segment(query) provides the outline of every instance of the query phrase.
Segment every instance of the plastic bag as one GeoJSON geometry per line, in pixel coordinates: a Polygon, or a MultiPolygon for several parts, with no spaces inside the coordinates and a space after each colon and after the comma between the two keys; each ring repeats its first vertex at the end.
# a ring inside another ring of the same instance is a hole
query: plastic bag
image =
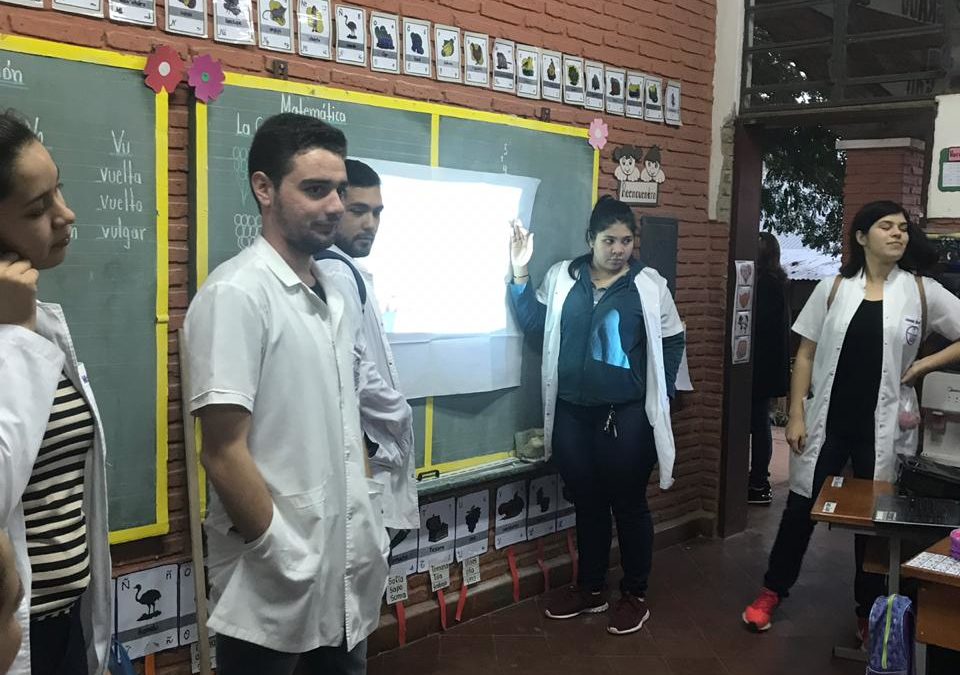
{"type": "Polygon", "coordinates": [[[895,445],[897,451],[902,454],[912,455],[916,453],[919,439],[919,430],[921,419],[920,408],[916,390],[913,386],[902,385],[900,389],[898,412],[898,428],[895,445]]]}
{"type": "Polygon", "coordinates": [[[133,664],[126,650],[116,637],[117,636],[113,636],[110,648],[108,666],[111,675],[137,675],[133,664]]]}

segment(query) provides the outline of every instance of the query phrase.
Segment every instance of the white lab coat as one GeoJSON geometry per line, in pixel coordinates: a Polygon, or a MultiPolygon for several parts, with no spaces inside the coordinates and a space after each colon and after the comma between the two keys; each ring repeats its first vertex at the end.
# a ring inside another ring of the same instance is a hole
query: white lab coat
{"type": "Polygon", "coordinates": [[[345,641],[350,651],[377,627],[386,580],[389,544],[379,505],[380,485],[365,478],[357,385],[361,354],[356,350],[359,316],[344,312],[344,298],[316,264],[313,271],[327,293],[324,303],[303,282],[263,237],[213,272],[190,305],[185,325],[185,343],[191,378],[187,394],[192,413],[208,405],[238,405],[252,413],[248,449],[274,500],[270,526],[256,541],[244,543],[214,490],[205,524],[208,544],[212,610],[207,624],[217,632],[285,653],[304,653],[322,646],[338,646],[345,641]]]}
{"type": "MultiPolygon", "coordinates": [[[[653,428],[659,467],[659,484],[661,489],[669,489],[674,482],[673,471],[676,451],[670,415],[670,406],[664,368],[662,339],[683,333],[683,326],[666,282],[653,268],[645,267],[635,276],[635,285],[640,295],[646,336],[646,386],[645,409],[649,421],[653,428]]],[[[545,458],[549,459],[552,453],[552,438],[558,387],[558,369],[562,311],[565,299],[575,283],[568,271],[571,261],[562,261],[550,267],[537,293],[537,301],[547,306],[542,362],[542,395],[544,406],[545,458]]]]}
{"type": "MultiPolygon", "coordinates": [[[[865,276],[861,274],[849,279],[843,278],[829,312],[826,306],[835,277],[820,280],[793,327],[794,331],[817,344],[812,373],[811,396],[804,401],[806,432],[805,450],[801,455],[790,455],[790,490],[811,498],[815,467],[826,436],[826,427],[834,379],[848,325],[865,297],[865,276]]],[[[919,332],[922,317],[921,302],[914,275],[896,266],[885,281],[883,299],[883,340],[882,371],[875,417],[876,460],[874,479],[892,482],[895,476],[897,454],[912,455],[916,453],[916,434],[901,438],[898,420],[902,376],[915,360],[921,340],[907,337],[919,332]]],[[[923,278],[927,304],[927,333],[936,332],[953,341],[960,339],[960,301],[933,279],[923,278]]]]}
{"type": "Polygon", "coordinates": [[[367,436],[380,446],[370,461],[372,478],[384,486],[382,498],[384,525],[394,529],[419,529],[420,523],[417,488],[415,477],[414,441],[411,409],[405,403],[398,405],[402,398],[393,355],[382,321],[382,315],[373,284],[373,275],[360,263],[335,246],[330,249],[353,263],[363,279],[367,294],[365,307],[361,307],[355,278],[349,267],[339,260],[325,259],[318,261],[320,267],[336,284],[346,301],[347,310],[362,315],[362,331],[366,346],[366,356],[376,368],[376,372],[368,373],[367,386],[361,388],[361,425],[367,436]],[[403,435],[399,440],[390,428],[403,427],[403,435]],[[387,429],[383,423],[385,419],[391,423],[387,429]]]}
{"type": "Polygon", "coordinates": [[[18,571],[24,586],[24,599],[17,611],[17,617],[23,629],[23,643],[9,674],[30,675],[29,609],[31,600],[31,575],[26,543],[21,498],[32,472],[46,428],[58,383],[63,371],[89,404],[95,424],[95,443],[85,459],[84,503],[91,573],[89,586],[79,600],[87,651],[88,668],[91,675],[101,675],[106,667],[113,622],[113,608],[107,510],[104,435],[95,400],[83,366],[78,360],[61,307],[55,304],[37,303],[37,332],[9,325],[0,325],[0,474],[0,527],[5,527],[13,543],[18,571]]]}

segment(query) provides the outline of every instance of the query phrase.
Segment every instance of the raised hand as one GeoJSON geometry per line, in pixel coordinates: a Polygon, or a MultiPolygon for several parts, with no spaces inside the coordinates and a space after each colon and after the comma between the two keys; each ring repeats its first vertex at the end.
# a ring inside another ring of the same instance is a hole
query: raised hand
{"type": "Polygon", "coordinates": [[[512,229],[511,240],[511,261],[515,275],[525,275],[527,267],[533,255],[534,240],[534,234],[525,228],[519,219],[513,219],[510,224],[512,229]]]}

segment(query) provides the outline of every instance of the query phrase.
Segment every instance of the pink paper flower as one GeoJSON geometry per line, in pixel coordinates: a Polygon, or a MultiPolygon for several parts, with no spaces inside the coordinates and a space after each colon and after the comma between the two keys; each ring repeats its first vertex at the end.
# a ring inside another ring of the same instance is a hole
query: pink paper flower
{"type": "Polygon", "coordinates": [[[589,144],[597,150],[602,150],[606,144],[608,135],[608,125],[600,118],[595,118],[591,123],[589,129],[589,144]]]}
{"type": "Polygon", "coordinates": [[[185,65],[176,51],[171,46],[161,45],[148,57],[144,71],[147,76],[145,80],[146,85],[159,95],[161,90],[165,90],[169,93],[173,92],[181,81],[185,65]]]}
{"type": "Polygon", "coordinates": [[[194,93],[197,99],[205,103],[216,100],[224,89],[224,74],[220,63],[206,53],[195,59],[188,72],[188,82],[194,89],[194,93]]]}

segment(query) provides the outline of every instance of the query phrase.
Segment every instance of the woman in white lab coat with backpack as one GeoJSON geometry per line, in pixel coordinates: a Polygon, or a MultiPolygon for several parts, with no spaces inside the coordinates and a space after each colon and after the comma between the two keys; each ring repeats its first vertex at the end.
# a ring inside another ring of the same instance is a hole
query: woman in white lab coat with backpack
{"type": "MultiPolygon", "coordinates": [[[[821,280],[792,328],[802,337],[793,368],[787,440],[791,448],[790,490],[760,595],[741,615],[745,625],[760,632],[770,628],[772,614],[797,580],[814,525],[809,513],[827,475],[840,475],[849,459],[857,478],[891,481],[895,478],[896,454],[915,455],[917,434],[900,424],[900,411],[916,410],[915,380],[960,359],[960,300],[932,279],[919,275],[936,263],[936,254],[922,231],[909,218],[902,206],[886,200],[866,204],[853,219],[849,236],[849,258],[838,277],[821,280]],[[948,348],[920,359],[916,358],[923,338],[933,330],[953,342],[948,348]]],[[[884,577],[861,570],[866,538],[855,537],[855,596],[859,638],[865,642],[867,621],[874,599],[885,592],[884,577]]]]}
{"type": "Polygon", "coordinates": [[[65,258],[74,218],[61,193],[57,165],[29,127],[10,112],[0,114],[0,420],[0,527],[9,532],[25,594],[17,612],[23,643],[10,672],[19,675],[101,675],[106,667],[112,621],[111,567],[108,537],[103,433],[96,406],[83,365],[79,362],[60,306],[37,302],[37,282],[42,271],[59,265],[65,258]]]}

